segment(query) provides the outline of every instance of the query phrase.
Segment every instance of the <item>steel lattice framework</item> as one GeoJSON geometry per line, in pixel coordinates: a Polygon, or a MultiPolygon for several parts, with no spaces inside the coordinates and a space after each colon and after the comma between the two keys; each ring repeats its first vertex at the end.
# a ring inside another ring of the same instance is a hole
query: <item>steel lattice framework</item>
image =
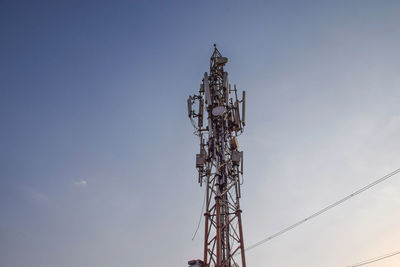
{"type": "Polygon", "coordinates": [[[235,85],[232,89],[228,79],[228,73],[223,70],[228,59],[222,56],[214,44],[214,51],[210,59],[210,68],[209,75],[205,73],[198,95],[189,96],[188,103],[189,117],[195,129],[195,133],[200,139],[200,153],[196,155],[196,164],[199,174],[198,180],[200,185],[204,184],[206,189],[205,210],[204,259],[202,264],[207,267],[225,267],[246,266],[241,215],[239,200],[241,196],[241,186],[243,179],[243,152],[239,151],[238,141],[237,137],[242,133],[245,123],[245,91],[242,92],[242,100],[238,100],[238,92],[235,85]],[[207,122],[203,128],[203,121],[207,122]],[[207,117],[203,118],[205,113],[207,117]]]}

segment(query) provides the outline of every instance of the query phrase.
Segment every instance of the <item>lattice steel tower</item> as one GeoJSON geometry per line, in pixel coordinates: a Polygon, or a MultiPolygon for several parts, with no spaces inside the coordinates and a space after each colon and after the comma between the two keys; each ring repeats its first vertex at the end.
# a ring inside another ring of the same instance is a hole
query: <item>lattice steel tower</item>
{"type": "Polygon", "coordinates": [[[188,97],[188,115],[195,129],[195,133],[200,139],[200,152],[196,156],[196,167],[199,173],[198,180],[201,187],[204,183],[206,188],[205,213],[204,256],[203,260],[194,260],[189,262],[189,266],[226,267],[246,266],[241,215],[239,200],[241,196],[240,186],[243,180],[243,152],[239,151],[238,141],[237,137],[242,133],[245,123],[245,91],[242,92],[242,100],[238,100],[238,92],[235,85],[232,89],[228,81],[228,73],[223,70],[228,59],[222,56],[214,44],[214,51],[210,59],[210,74],[205,73],[198,94],[188,97]],[[207,125],[203,125],[204,119],[207,125]]]}

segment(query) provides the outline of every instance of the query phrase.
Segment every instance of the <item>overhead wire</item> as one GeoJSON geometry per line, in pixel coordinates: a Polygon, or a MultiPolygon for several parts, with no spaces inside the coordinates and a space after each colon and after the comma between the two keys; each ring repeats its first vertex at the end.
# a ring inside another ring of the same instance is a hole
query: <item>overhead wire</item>
{"type": "Polygon", "coordinates": [[[205,205],[207,194],[207,190],[205,190],[205,194],[204,195],[202,207],[198,223],[197,227],[193,235],[192,240],[192,242],[195,238],[199,229],[203,215],[204,211],[205,205]]]}
{"type": "Polygon", "coordinates": [[[360,194],[372,187],[382,182],[399,173],[400,172],[400,168],[386,175],[367,185],[347,196],[335,202],[316,212],[302,220],[299,221],[267,237],[246,248],[245,250],[248,251],[265,243],[295,228],[316,217],[337,206],[359,194],[360,194]]]}
{"type": "Polygon", "coordinates": [[[350,265],[347,267],[356,267],[365,265],[379,261],[395,256],[400,254],[400,251],[396,251],[398,252],[395,252],[388,254],[373,258],[366,260],[363,261],[355,264],[350,265]]]}

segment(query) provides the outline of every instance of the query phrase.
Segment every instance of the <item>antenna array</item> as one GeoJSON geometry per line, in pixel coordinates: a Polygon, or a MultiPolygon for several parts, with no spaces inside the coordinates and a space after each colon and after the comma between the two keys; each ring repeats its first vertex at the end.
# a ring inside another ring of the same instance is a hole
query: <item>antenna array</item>
{"type": "Polygon", "coordinates": [[[205,73],[198,94],[189,97],[187,101],[188,105],[188,115],[195,129],[195,133],[200,139],[200,150],[196,157],[196,167],[199,173],[198,180],[200,186],[205,185],[206,193],[205,227],[204,244],[204,256],[203,261],[198,260],[190,261],[189,266],[223,267],[246,266],[241,215],[239,200],[241,196],[241,185],[243,181],[243,152],[239,150],[238,137],[243,131],[245,124],[245,105],[246,95],[244,90],[242,94],[242,99],[238,100],[238,92],[235,85],[231,87],[228,78],[228,73],[224,71],[224,67],[228,61],[218,50],[214,44],[214,51],[210,59],[210,71],[205,73]],[[241,256],[239,262],[238,259],[237,254],[241,256]]]}

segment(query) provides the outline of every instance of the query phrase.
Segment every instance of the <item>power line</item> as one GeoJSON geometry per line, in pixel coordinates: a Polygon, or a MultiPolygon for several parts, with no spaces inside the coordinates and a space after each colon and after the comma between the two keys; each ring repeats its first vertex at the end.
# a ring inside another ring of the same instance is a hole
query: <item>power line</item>
{"type": "Polygon", "coordinates": [[[350,267],[356,267],[365,265],[379,261],[387,258],[392,257],[396,255],[400,254],[400,251],[399,251],[397,252],[396,252],[388,254],[378,257],[373,258],[368,260],[365,260],[361,262],[351,265],[347,266],[350,267]]]}
{"type": "Polygon", "coordinates": [[[246,252],[258,246],[291,230],[312,219],[339,205],[351,198],[359,194],[380,183],[400,172],[400,168],[382,177],[375,181],[356,191],[349,195],[330,205],[313,214],[298,222],[262,240],[246,248],[246,252]]]}

